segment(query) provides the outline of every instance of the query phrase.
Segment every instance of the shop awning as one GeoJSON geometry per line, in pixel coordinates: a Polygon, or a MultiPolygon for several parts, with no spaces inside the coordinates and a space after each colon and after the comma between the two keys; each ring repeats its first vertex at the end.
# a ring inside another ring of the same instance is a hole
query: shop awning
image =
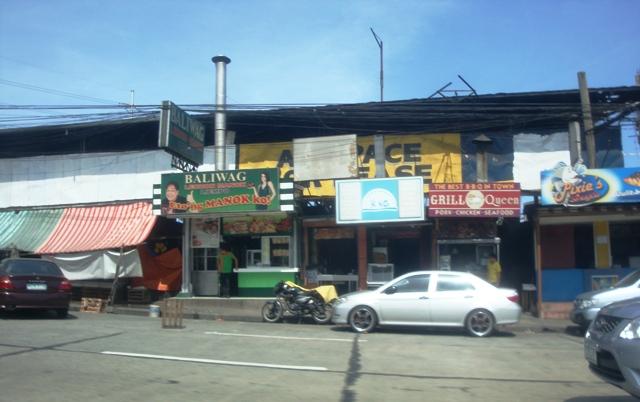
{"type": "Polygon", "coordinates": [[[69,208],[65,209],[58,224],[43,245],[34,251],[39,254],[46,254],[69,253],[117,248],[123,246],[133,246],[143,243],[155,225],[156,218],[152,213],[151,202],[137,202],[124,204],[104,206],[69,208]]]}
{"type": "Polygon", "coordinates": [[[29,252],[33,252],[41,246],[49,237],[58,224],[63,213],[64,209],[48,209],[44,210],[16,210],[0,212],[0,249],[8,250],[14,248],[21,251],[29,252]]]}

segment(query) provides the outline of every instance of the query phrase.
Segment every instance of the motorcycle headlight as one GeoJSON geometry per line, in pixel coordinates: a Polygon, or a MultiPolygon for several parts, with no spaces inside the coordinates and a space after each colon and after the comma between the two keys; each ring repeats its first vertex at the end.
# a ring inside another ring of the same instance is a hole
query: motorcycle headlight
{"type": "Polygon", "coordinates": [[[636,339],[640,339],[640,318],[632,321],[620,332],[619,337],[623,339],[631,340],[636,339]]]}

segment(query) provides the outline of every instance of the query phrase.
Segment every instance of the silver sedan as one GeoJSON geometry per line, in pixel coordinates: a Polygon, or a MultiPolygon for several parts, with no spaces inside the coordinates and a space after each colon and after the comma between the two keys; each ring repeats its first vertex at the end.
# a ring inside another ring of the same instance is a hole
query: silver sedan
{"type": "Polygon", "coordinates": [[[335,324],[348,324],[356,332],[370,332],[380,325],[400,325],[454,327],[466,328],[471,335],[481,337],[490,335],[498,325],[518,323],[522,311],[518,303],[518,295],[515,290],[498,288],[469,273],[450,271],[416,271],[401,276],[374,290],[354,292],[340,297],[335,305],[332,319],[335,324]]]}
{"type": "Polygon", "coordinates": [[[602,379],[625,390],[640,399],[640,298],[637,298],[611,304],[601,309],[586,333],[584,346],[585,356],[592,372],[602,379]]]}

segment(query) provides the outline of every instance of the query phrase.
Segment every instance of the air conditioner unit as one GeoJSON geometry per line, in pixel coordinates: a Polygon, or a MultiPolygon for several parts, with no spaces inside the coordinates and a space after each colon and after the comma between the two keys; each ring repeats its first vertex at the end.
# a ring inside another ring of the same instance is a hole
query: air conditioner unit
{"type": "Polygon", "coordinates": [[[368,263],[367,282],[367,286],[379,286],[393,279],[394,275],[394,265],[387,263],[368,263]]]}

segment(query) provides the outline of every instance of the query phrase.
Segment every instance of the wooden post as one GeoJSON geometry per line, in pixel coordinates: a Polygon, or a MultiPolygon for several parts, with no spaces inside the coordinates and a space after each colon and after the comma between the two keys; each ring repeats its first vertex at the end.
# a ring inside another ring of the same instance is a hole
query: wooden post
{"type": "Polygon", "coordinates": [[[589,168],[593,169],[597,168],[595,142],[594,130],[591,111],[591,107],[589,93],[586,76],[586,72],[578,72],[578,76],[580,95],[582,109],[584,129],[586,140],[587,151],[589,160],[589,168]]]}
{"type": "Polygon", "coordinates": [[[118,259],[116,267],[115,275],[112,284],[108,301],[108,305],[112,308],[113,307],[117,289],[117,284],[120,273],[120,269],[122,264],[122,260],[124,252],[124,245],[122,245],[120,249],[120,253],[118,259]]]}
{"type": "Polygon", "coordinates": [[[361,224],[362,225],[358,225],[357,234],[358,275],[359,279],[358,288],[360,290],[367,290],[367,239],[366,226],[361,224]]]}
{"type": "Polygon", "coordinates": [[[542,307],[542,271],[541,252],[541,248],[540,225],[538,215],[534,219],[534,260],[536,276],[536,288],[537,292],[536,303],[536,310],[538,318],[543,318],[542,307]]]}

